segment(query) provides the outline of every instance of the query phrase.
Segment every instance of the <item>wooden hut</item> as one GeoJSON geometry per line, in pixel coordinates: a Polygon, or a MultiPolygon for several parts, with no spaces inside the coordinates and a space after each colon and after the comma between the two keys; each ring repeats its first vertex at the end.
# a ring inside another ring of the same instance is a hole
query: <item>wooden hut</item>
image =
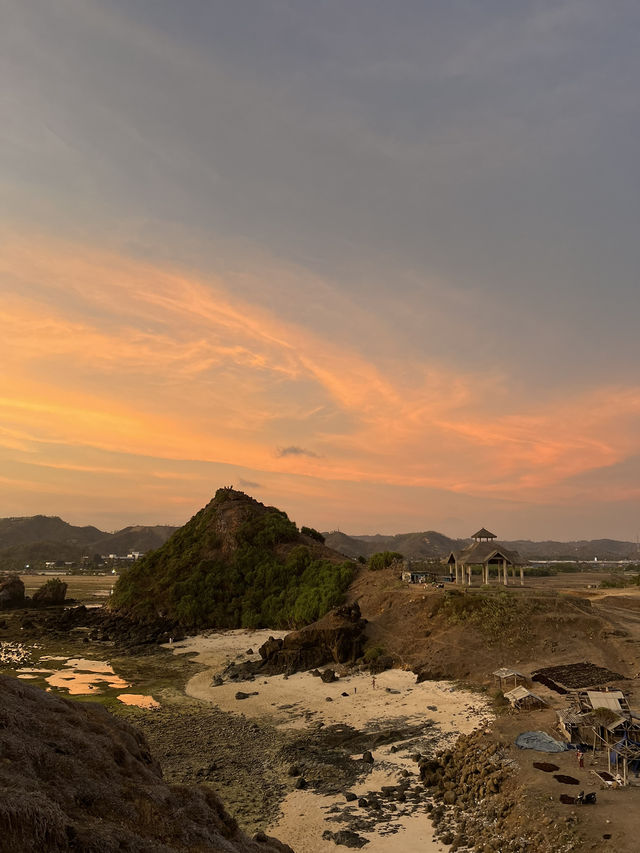
{"type": "Polygon", "coordinates": [[[517,552],[506,548],[501,544],[492,540],[498,537],[483,527],[471,537],[472,543],[461,551],[452,551],[445,560],[451,574],[455,574],[455,583],[472,585],[472,567],[481,567],[482,584],[489,584],[491,577],[491,568],[495,567],[497,580],[508,586],[508,572],[510,568],[514,573],[517,566],[520,570],[520,583],[524,586],[524,562],[517,552]]]}

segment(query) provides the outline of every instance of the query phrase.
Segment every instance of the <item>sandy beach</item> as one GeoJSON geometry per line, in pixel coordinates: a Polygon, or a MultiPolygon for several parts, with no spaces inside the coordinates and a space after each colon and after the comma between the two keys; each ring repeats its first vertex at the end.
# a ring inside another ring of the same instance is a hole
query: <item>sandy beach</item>
{"type": "MultiPolygon", "coordinates": [[[[364,672],[345,673],[335,682],[327,683],[307,672],[286,676],[256,677],[253,681],[229,682],[214,687],[212,677],[230,663],[259,658],[258,649],[270,636],[284,636],[272,631],[247,631],[241,630],[197,636],[167,646],[176,654],[186,654],[207,668],[190,679],[185,689],[189,696],[215,705],[222,710],[268,722],[282,729],[303,730],[308,727],[347,725],[358,731],[373,732],[398,728],[415,730],[410,749],[388,743],[372,750],[373,766],[364,768],[362,774],[350,789],[358,798],[376,794],[385,786],[397,784],[399,779],[418,776],[413,753],[429,754],[453,742],[459,734],[472,731],[492,719],[483,697],[445,681],[416,683],[415,673],[391,669],[373,678],[364,672]],[[238,690],[250,695],[244,699],[235,698],[238,690]]],[[[357,819],[357,802],[347,805],[343,793],[329,796],[308,789],[291,791],[281,805],[281,815],[266,831],[292,846],[296,853],[336,850],[335,842],[322,834],[340,830],[348,819],[357,819]]],[[[360,829],[358,835],[367,840],[366,849],[372,853],[390,853],[401,850],[441,853],[445,848],[434,839],[432,826],[424,807],[409,802],[378,822],[373,830],[360,829]]]]}

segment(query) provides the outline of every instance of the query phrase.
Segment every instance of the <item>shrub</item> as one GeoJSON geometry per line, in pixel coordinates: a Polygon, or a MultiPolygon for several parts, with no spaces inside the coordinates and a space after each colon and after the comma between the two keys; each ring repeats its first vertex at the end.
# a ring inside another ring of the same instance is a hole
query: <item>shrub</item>
{"type": "Polygon", "coordinates": [[[389,567],[394,562],[404,560],[403,555],[397,552],[387,551],[374,554],[370,558],[368,564],[370,570],[375,571],[389,567]]]}

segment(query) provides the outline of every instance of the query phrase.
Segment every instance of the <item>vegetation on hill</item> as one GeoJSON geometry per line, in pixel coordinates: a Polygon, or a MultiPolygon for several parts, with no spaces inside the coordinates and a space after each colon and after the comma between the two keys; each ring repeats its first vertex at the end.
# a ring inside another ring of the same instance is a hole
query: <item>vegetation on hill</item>
{"type": "Polygon", "coordinates": [[[168,617],[188,629],[254,627],[296,628],[314,621],[340,602],[353,576],[353,563],[341,559],[319,543],[310,545],[285,513],[273,507],[266,507],[243,493],[227,488],[218,490],[213,500],[157,550],[143,558],[122,574],[115,586],[110,607],[137,618],[168,617]]]}
{"type": "Polygon", "coordinates": [[[373,571],[384,569],[392,565],[394,562],[403,560],[403,555],[397,552],[391,551],[384,551],[372,555],[368,562],[368,568],[373,571]]]}

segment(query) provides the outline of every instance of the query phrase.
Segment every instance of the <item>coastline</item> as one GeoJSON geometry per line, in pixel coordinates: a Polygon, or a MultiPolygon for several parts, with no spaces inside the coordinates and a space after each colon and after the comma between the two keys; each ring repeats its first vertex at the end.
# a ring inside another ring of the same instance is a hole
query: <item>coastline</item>
{"type": "Polygon", "coordinates": [[[289,790],[279,804],[280,815],[264,829],[300,853],[326,853],[337,848],[331,833],[350,830],[369,853],[391,853],[418,849],[427,853],[441,853],[448,848],[436,839],[430,818],[428,799],[422,796],[417,757],[428,758],[453,744],[460,734],[473,732],[493,719],[485,698],[448,681],[416,683],[415,673],[391,669],[376,676],[375,683],[367,672],[348,672],[340,667],[328,667],[342,673],[337,681],[326,683],[309,672],[255,678],[251,681],[233,681],[214,686],[212,679],[231,662],[257,658],[257,649],[268,637],[278,632],[237,630],[197,636],[167,646],[177,655],[184,654],[206,668],[188,680],[185,692],[190,697],[258,723],[265,723],[299,738],[337,731],[345,737],[345,759],[350,765],[348,792],[356,798],[347,803],[344,790],[328,790],[314,781],[312,765],[303,789],[289,790]],[[370,749],[372,763],[365,763],[355,746],[368,738],[375,746],[370,749]],[[235,698],[239,690],[248,698],[235,698]],[[352,753],[349,738],[355,739],[352,753]]]}

